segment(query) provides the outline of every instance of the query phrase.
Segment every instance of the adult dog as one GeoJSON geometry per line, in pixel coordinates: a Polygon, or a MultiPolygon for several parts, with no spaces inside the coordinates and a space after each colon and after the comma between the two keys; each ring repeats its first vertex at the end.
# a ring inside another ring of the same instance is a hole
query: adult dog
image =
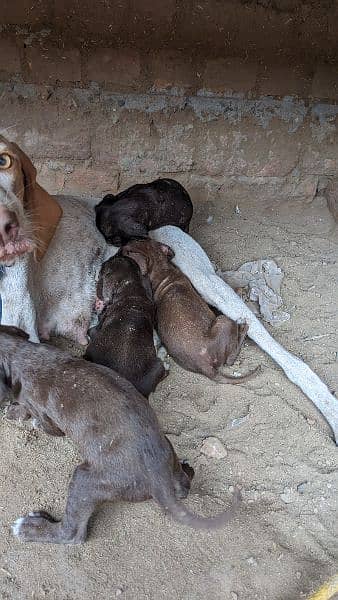
{"type": "MultiPolygon", "coordinates": [[[[87,206],[71,197],[52,197],[36,183],[36,169],[19,147],[10,143],[4,138],[0,138],[0,263],[8,266],[0,283],[0,292],[3,302],[2,323],[16,326],[28,332],[32,342],[47,337],[54,331],[84,345],[95,299],[96,281],[102,262],[117,252],[117,247],[107,245],[95,226],[94,212],[87,206]]],[[[246,322],[249,326],[248,335],[281,366],[289,379],[301,388],[323,414],[333,429],[334,437],[338,440],[338,403],[327,387],[305,363],[284,349],[267,331],[245,304],[225,282],[216,275],[208,257],[199,245],[187,234],[176,227],[166,226],[150,232],[150,237],[171,247],[175,254],[174,262],[190,280],[195,288],[207,302],[238,323],[246,322]]]]}
{"type": "Polygon", "coordinates": [[[0,283],[0,294],[2,298],[2,323],[18,326],[29,334],[31,341],[37,342],[41,339],[48,339],[51,333],[59,334],[81,344],[87,344],[87,334],[96,297],[96,281],[103,261],[117,250],[113,247],[109,247],[95,225],[94,211],[75,198],[62,196],[52,197],[36,183],[36,170],[31,161],[18,146],[0,136],[0,263],[6,267],[0,283]]]}

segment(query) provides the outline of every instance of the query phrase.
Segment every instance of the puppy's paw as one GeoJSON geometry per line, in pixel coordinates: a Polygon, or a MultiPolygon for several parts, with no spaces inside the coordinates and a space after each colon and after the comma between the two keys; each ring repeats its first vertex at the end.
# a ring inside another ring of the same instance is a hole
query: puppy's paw
{"type": "Polygon", "coordinates": [[[56,528],[58,524],[49,514],[44,511],[36,511],[28,514],[27,516],[18,518],[11,527],[13,533],[20,541],[31,542],[57,542],[56,535],[56,528]]]}
{"type": "Polygon", "coordinates": [[[101,313],[103,310],[105,306],[104,301],[98,298],[97,297],[94,306],[94,308],[97,313],[101,313]]]}
{"type": "Polygon", "coordinates": [[[25,407],[17,403],[13,403],[8,406],[8,407],[5,414],[6,419],[11,420],[17,420],[22,421],[27,420],[30,418],[30,414],[25,407]]]}

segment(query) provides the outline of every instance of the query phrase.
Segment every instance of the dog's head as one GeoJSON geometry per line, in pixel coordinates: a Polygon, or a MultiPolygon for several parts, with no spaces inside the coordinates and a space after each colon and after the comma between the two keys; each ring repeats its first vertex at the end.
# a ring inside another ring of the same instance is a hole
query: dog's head
{"type": "Polygon", "coordinates": [[[136,240],[130,242],[123,247],[121,252],[123,256],[126,256],[134,260],[138,265],[141,271],[142,275],[146,275],[151,272],[155,264],[160,264],[164,262],[167,262],[172,259],[175,255],[174,251],[169,246],[150,239],[145,240],[136,240]]]}
{"type": "Polygon", "coordinates": [[[140,223],[135,212],[135,203],[130,201],[121,199],[108,193],[99,204],[95,206],[96,218],[96,226],[105,238],[107,243],[119,247],[125,244],[130,240],[135,239],[144,239],[148,237],[148,229],[144,224],[140,223]]]}
{"type": "Polygon", "coordinates": [[[36,251],[38,258],[42,256],[55,230],[57,224],[62,213],[59,205],[36,183],[36,169],[24,152],[15,144],[0,135],[0,264],[11,266],[18,258],[24,254],[36,251]]]}
{"type": "Polygon", "coordinates": [[[98,295],[104,302],[106,305],[112,299],[115,293],[124,288],[130,283],[139,282],[141,283],[142,277],[139,267],[134,261],[125,256],[118,254],[111,258],[103,264],[100,274],[98,286],[98,295]]]}

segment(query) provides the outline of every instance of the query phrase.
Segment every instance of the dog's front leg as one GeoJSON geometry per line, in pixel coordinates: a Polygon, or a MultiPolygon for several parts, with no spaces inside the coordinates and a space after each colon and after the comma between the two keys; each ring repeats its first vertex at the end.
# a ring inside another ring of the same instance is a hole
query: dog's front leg
{"type": "Polygon", "coordinates": [[[2,324],[15,326],[25,331],[30,337],[30,341],[38,343],[39,341],[37,326],[37,319],[34,295],[34,285],[33,276],[34,270],[33,259],[29,256],[25,256],[19,260],[16,264],[11,267],[6,267],[4,274],[0,281],[0,295],[2,299],[2,315],[1,322],[2,324]]]}

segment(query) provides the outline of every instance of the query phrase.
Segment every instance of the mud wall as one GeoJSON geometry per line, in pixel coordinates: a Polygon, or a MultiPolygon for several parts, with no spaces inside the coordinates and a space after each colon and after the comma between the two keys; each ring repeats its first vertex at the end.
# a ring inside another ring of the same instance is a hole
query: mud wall
{"type": "Polygon", "coordinates": [[[145,0],[113,2],[11,2],[5,0],[0,20],[0,87],[1,103],[0,126],[3,134],[21,143],[34,159],[39,169],[41,182],[50,190],[93,196],[159,175],[172,175],[187,185],[197,201],[216,196],[229,203],[237,187],[269,189],[276,195],[313,198],[324,185],[327,177],[338,178],[338,141],[336,128],[338,109],[337,27],[338,3],[330,0],[323,2],[277,0],[218,2],[214,0],[195,2],[167,0],[156,3],[145,0]]]}

